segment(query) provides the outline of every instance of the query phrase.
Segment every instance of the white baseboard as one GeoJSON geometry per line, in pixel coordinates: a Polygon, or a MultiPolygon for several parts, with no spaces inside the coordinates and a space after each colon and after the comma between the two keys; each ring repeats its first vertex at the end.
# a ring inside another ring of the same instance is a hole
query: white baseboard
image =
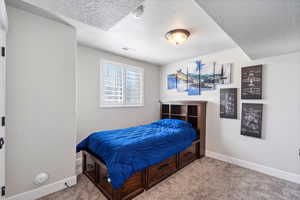
{"type": "MultiPolygon", "coordinates": [[[[279,178],[296,183],[300,184],[300,175],[269,167],[259,164],[252,162],[239,159],[222,154],[217,153],[210,151],[206,151],[206,156],[209,157],[226,162],[240,166],[246,168],[263,173],[272,176],[279,178]]],[[[76,166],[82,166],[82,157],[81,157],[76,160],[76,166]]],[[[77,169],[77,173],[82,173],[82,167],[79,168],[81,169],[77,169]]]]}
{"type": "Polygon", "coordinates": [[[296,183],[300,184],[300,175],[288,172],[273,168],[269,167],[259,164],[256,163],[243,160],[232,157],[226,155],[213,152],[209,151],[206,151],[206,156],[209,157],[226,162],[240,166],[246,168],[256,171],[272,176],[279,178],[296,183]]]}
{"type": "Polygon", "coordinates": [[[72,186],[76,184],[77,182],[77,177],[75,176],[73,176],[51,184],[46,185],[30,191],[15,195],[16,196],[9,197],[5,199],[10,200],[34,200],[50,194],[64,189],[66,188],[65,183],[68,183],[69,186],[72,186]]]}
{"type": "MultiPolygon", "coordinates": [[[[222,154],[217,153],[210,151],[206,151],[206,156],[219,160],[237,165],[246,168],[266,174],[272,176],[300,184],[300,175],[280,170],[255,163],[239,159],[222,154]]],[[[30,191],[26,192],[10,197],[6,198],[8,200],[34,200],[55,192],[59,191],[66,188],[65,183],[67,182],[69,186],[74,186],[77,182],[77,178],[78,177],[75,176],[50,184],[41,187],[30,191]]],[[[76,161],[77,166],[82,164],[82,158],[78,158],[76,161]]]]}

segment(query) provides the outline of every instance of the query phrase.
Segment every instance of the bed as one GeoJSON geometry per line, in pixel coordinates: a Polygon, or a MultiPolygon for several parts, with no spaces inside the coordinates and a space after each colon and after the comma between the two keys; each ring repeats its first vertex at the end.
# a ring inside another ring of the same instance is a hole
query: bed
{"type": "Polygon", "coordinates": [[[195,160],[205,155],[205,124],[206,102],[202,101],[190,101],[188,102],[161,102],[161,120],[149,124],[123,129],[97,132],[93,133],[77,145],[77,152],[83,151],[83,172],[100,190],[107,198],[112,200],[131,199],[137,195],[150,188],[164,179],[195,160]]]}

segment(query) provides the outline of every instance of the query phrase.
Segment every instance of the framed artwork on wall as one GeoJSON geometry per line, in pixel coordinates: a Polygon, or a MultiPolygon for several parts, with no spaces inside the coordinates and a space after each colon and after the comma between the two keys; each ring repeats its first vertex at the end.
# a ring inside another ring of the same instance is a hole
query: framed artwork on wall
{"type": "Polygon", "coordinates": [[[224,89],[220,89],[220,118],[224,118],[237,119],[237,88],[228,88],[224,89]]]}
{"type": "Polygon", "coordinates": [[[242,68],[241,77],[241,98],[244,99],[262,99],[262,65],[255,65],[257,66],[244,67],[242,68]]]}
{"type": "Polygon", "coordinates": [[[176,74],[177,86],[177,92],[187,92],[188,90],[188,67],[186,66],[184,67],[182,67],[178,69],[176,74]]]}
{"type": "Polygon", "coordinates": [[[168,88],[169,90],[172,89],[176,89],[177,87],[177,81],[176,74],[168,74],[168,81],[167,79],[168,84],[168,88]]]}
{"type": "Polygon", "coordinates": [[[241,126],[241,135],[250,136],[252,137],[261,138],[262,134],[262,122],[263,108],[263,104],[259,104],[243,103],[242,106],[241,126]]]}
{"type": "Polygon", "coordinates": [[[215,75],[214,80],[215,78],[215,82],[217,85],[230,84],[231,82],[231,75],[232,63],[228,63],[224,64],[216,64],[215,71],[215,75]]]}
{"type": "Polygon", "coordinates": [[[191,62],[193,63],[189,63],[188,68],[188,95],[190,96],[199,95],[201,94],[200,81],[200,76],[201,64],[197,62],[191,62]]]}
{"type": "Polygon", "coordinates": [[[208,62],[210,63],[205,63],[201,68],[200,74],[201,73],[200,77],[200,81],[201,85],[200,86],[202,91],[206,91],[215,90],[215,67],[216,63],[214,62],[208,62]]]}
{"type": "Polygon", "coordinates": [[[231,74],[233,63],[218,64],[214,61],[208,62],[204,62],[201,60],[181,64],[181,66],[169,74],[167,76],[167,90],[174,90],[178,92],[186,92],[188,96],[200,95],[205,92],[212,91],[216,90],[216,86],[225,85],[231,83],[231,74]]]}

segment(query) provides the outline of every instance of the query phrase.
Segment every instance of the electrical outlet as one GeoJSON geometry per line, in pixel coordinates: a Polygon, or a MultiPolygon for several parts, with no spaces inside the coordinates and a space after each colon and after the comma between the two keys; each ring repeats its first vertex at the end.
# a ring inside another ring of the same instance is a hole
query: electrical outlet
{"type": "Polygon", "coordinates": [[[45,182],[49,179],[49,175],[46,173],[41,173],[37,175],[36,176],[34,179],[34,184],[39,185],[43,184],[45,182]]]}

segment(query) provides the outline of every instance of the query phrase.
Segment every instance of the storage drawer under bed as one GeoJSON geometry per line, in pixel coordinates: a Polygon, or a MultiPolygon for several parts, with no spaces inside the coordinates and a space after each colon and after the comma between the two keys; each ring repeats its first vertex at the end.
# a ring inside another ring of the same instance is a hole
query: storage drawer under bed
{"type": "MultiPolygon", "coordinates": [[[[111,181],[109,178],[109,176],[107,168],[103,163],[98,160],[100,159],[87,152],[83,152],[83,172],[103,193],[108,199],[111,199],[115,194],[116,190],[113,190],[112,186],[111,181]]],[[[142,192],[144,191],[145,170],[136,173],[129,178],[118,191],[119,198],[123,200],[130,199],[142,192]]]]}
{"type": "Polygon", "coordinates": [[[144,189],[148,189],[155,185],[166,178],[193,161],[200,158],[200,142],[198,141],[193,143],[193,145],[187,148],[181,152],[155,165],[149,167],[141,171],[136,173],[129,178],[123,185],[119,190],[114,190],[110,181],[107,168],[102,160],[95,156],[89,152],[83,151],[83,172],[102,192],[108,199],[120,199],[125,200],[133,198],[144,191],[144,189]]]}
{"type": "MultiPolygon", "coordinates": [[[[126,195],[127,196],[133,193],[138,193],[143,191],[144,184],[143,183],[143,172],[137,172],[128,179],[127,180],[123,185],[120,190],[120,195],[122,199],[126,199],[126,195]]],[[[108,173],[106,168],[101,168],[100,166],[99,171],[99,177],[97,182],[97,186],[102,188],[111,195],[112,195],[113,191],[112,184],[111,185],[110,180],[108,177],[108,173]]]]}
{"type": "Polygon", "coordinates": [[[170,175],[177,171],[177,155],[175,155],[155,165],[151,166],[146,169],[147,183],[147,188],[149,188],[156,184],[170,175]]]}

